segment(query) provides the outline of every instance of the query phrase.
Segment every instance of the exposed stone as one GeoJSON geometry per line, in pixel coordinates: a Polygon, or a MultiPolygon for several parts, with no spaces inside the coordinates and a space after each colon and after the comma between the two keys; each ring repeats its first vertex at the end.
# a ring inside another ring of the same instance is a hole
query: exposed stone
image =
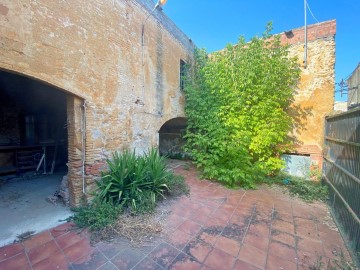
{"type": "Polygon", "coordinates": [[[180,59],[189,60],[192,56],[194,45],[166,16],[161,10],[155,10],[144,25],[144,35],[142,39],[142,25],[154,5],[153,1],[147,0],[126,1],[122,0],[109,1],[81,0],[73,2],[38,0],[34,1],[18,0],[20,1],[4,0],[0,6],[0,69],[7,70],[28,76],[62,89],[68,93],[67,103],[68,129],[68,187],[72,205],[78,205],[89,189],[102,168],[102,164],[114,151],[130,148],[139,153],[146,151],[149,147],[158,145],[158,132],[163,123],[172,118],[184,116],[184,94],[179,88],[180,59]],[[83,158],[86,166],[84,175],[83,175],[83,158]]]}
{"type": "Polygon", "coordinates": [[[322,152],[324,140],[324,124],[325,116],[332,112],[334,104],[335,76],[335,44],[336,24],[335,20],[323,22],[308,26],[307,61],[306,68],[304,65],[304,52],[305,48],[304,37],[304,28],[298,28],[286,33],[281,34],[281,40],[283,44],[290,44],[289,50],[291,55],[298,58],[301,69],[301,77],[295,98],[294,105],[296,112],[301,119],[298,122],[299,125],[293,130],[297,141],[297,145],[295,152],[302,154],[310,154],[311,161],[321,167],[322,163],[322,152]]]}
{"type": "Polygon", "coordinates": [[[67,205],[69,205],[70,201],[70,196],[68,186],[68,177],[69,176],[65,175],[62,180],[61,183],[59,194],[59,195],[64,203],[67,205]]]}

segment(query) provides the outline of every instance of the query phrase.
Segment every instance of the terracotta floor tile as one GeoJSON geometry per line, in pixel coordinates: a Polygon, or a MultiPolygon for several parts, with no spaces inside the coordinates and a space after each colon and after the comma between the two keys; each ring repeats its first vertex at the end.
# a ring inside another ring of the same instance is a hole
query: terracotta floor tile
{"type": "Polygon", "coordinates": [[[209,244],[200,240],[195,238],[190,242],[188,244],[184,249],[184,252],[189,255],[196,259],[197,261],[201,263],[204,262],[204,261],[212,249],[212,246],[209,244]]]}
{"type": "Polygon", "coordinates": [[[49,231],[45,231],[41,233],[34,236],[29,239],[28,239],[22,243],[24,247],[28,250],[39,246],[52,240],[53,238],[49,231]]]}
{"type": "MultiPolygon", "coordinates": [[[[339,233],[316,221],[324,219],[327,207],[300,203],[269,189],[262,187],[258,190],[244,191],[229,190],[219,184],[207,181],[198,181],[196,171],[176,169],[184,175],[191,186],[190,197],[182,197],[175,203],[170,206],[171,210],[170,214],[164,223],[163,237],[155,237],[148,246],[131,248],[128,241],[120,241],[120,238],[110,243],[99,243],[92,247],[89,242],[89,234],[77,234],[67,223],[35,236],[24,244],[29,251],[29,257],[34,263],[34,269],[66,269],[69,262],[71,269],[98,269],[105,270],[128,269],[187,269],[219,270],[224,269],[260,270],[269,269],[295,270],[298,263],[298,270],[313,267],[322,258],[329,260],[337,259],[344,244],[339,233]],[[57,243],[62,247],[65,254],[60,253],[57,243]]],[[[21,263],[26,269],[28,262],[20,243],[11,247],[0,248],[0,269],[21,269],[21,263]]]]}
{"type": "Polygon", "coordinates": [[[323,245],[323,254],[327,257],[333,259],[337,259],[341,253],[348,255],[347,249],[344,244],[342,240],[341,242],[334,242],[328,243],[324,242],[323,245]]]}
{"type": "Polygon", "coordinates": [[[199,207],[195,213],[196,214],[209,215],[216,210],[214,209],[216,208],[214,208],[207,206],[201,206],[200,209],[199,207]]]}
{"type": "Polygon", "coordinates": [[[281,243],[273,241],[271,241],[269,247],[269,254],[271,254],[281,258],[287,260],[291,261],[295,263],[297,262],[297,256],[294,248],[291,247],[281,243]]]}
{"type": "Polygon", "coordinates": [[[60,250],[56,244],[54,240],[51,241],[46,243],[39,246],[37,246],[28,251],[28,255],[29,259],[32,264],[33,265],[45,259],[50,257],[54,254],[60,252],[60,250]]]}
{"type": "Polygon", "coordinates": [[[217,211],[221,211],[228,214],[229,215],[231,215],[234,211],[236,207],[237,206],[235,206],[231,204],[229,204],[225,202],[226,203],[224,203],[220,206],[219,207],[217,211]]]}
{"type": "Polygon", "coordinates": [[[13,244],[6,246],[0,248],[0,262],[13,256],[20,253],[24,250],[24,247],[19,243],[15,243],[17,244],[13,244]]]}
{"type": "Polygon", "coordinates": [[[227,212],[222,211],[219,207],[217,210],[212,213],[209,217],[211,219],[217,219],[222,221],[227,222],[230,220],[231,216],[232,215],[227,212]]]}
{"type": "Polygon", "coordinates": [[[252,234],[259,237],[269,237],[270,230],[269,225],[267,225],[263,223],[258,223],[260,224],[252,224],[250,225],[248,230],[248,234],[252,234]]]}
{"type": "Polygon", "coordinates": [[[8,259],[4,260],[0,262],[0,269],[9,270],[29,270],[31,269],[24,251],[21,253],[16,255],[8,259]]]}
{"type": "Polygon", "coordinates": [[[304,266],[300,269],[309,269],[309,266],[314,266],[322,262],[323,263],[327,262],[327,260],[323,255],[322,253],[313,252],[309,252],[300,250],[297,251],[298,257],[298,266],[304,266]]]}
{"type": "Polygon", "coordinates": [[[253,206],[245,205],[241,203],[240,203],[234,211],[234,215],[245,217],[251,217],[253,213],[253,206]]]}
{"type": "Polygon", "coordinates": [[[129,243],[121,241],[116,241],[118,242],[101,242],[96,245],[97,249],[103,253],[108,259],[112,259],[113,257],[117,255],[121,252],[128,248],[129,244],[129,243]]]}
{"type": "Polygon", "coordinates": [[[79,241],[72,245],[64,249],[63,251],[71,263],[75,262],[79,259],[86,256],[94,251],[95,248],[91,247],[90,243],[88,239],[84,239],[80,241],[79,241]]]}
{"type": "Polygon", "coordinates": [[[205,227],[224,227],[228,225],[228,222],[224,220],[219,219],[211,217],[209,217],[205,223],[202,225],[205,227]]]}
{"type": "Polygon", "coordinates": [[[169,267],[174,259],[175,259],[180,252],[179,250],[165,243],[162,243],[151,252],[148,256],[149,258],[153,260],[161,266],[165,268],[169,267]]]}
{"type": "Polygon", "coordinates": [[[226,270],[231,269],[235,261],[234,257],[221,250],[214,248],[211,252],[204,263],[207,266],[212,269],[221,270],[226,270]]]}
{"type": "Polygon", "coordinates": [[[55,240],[58,244],[61,249],[64,249],[74,244],[83,240],[84,238],[80,233],[79,231],[71,231],[58,237],[55,240]]]}
{"type": "Polygon", "coordinates": [[[255,207],[256,211],[259,213],[261,213],[269,217],[271,217],[273,212],[273,205],[270,201],[270,203],[264,203],[260,201],[258,201],[255,207]]]}
{"type": "Polygon", "coordinates": [[[168,236],[171,246],[172,245],[180,250],[182,250],[190,240],[193,236],[178,229],[174,230],[176,231],[171,232],[168,236]]]}
{"type": "Polygon", "coordinates": [[[169,227],[173,227],[174,229],[176,228],[180,225],[185,221],[185,218],[182,217],[176,214],[172,214],[174,213],[170,214],[170,216],[168,216],[165,222],[165,226],[169,227]]]}
{"type": "Polygon", "coordinates": [[[107,258],[99,251],[95,251],[90,254],[85,255],[87,256],[82,257],[75,262],[76,263],[71,264],[71,267],[75,270],[89,270],[96,269],[101,266],[105,264],[107,262],[107,258]]]}
{"type": "Polygon", "coordinates": [[[238,259],[241,260],[256,267],[263,269],[265,266],[267,253],[257,248],[250,245],[245,245],[241,248],[238,259]]]}
{"type": "Polygon", "coordinates": [[[278,219],[279,220],[274,220],[272,223],[272,229],[282,232],[284,232],[290,234],[295,234],[294,225],[293,223],[288,222],[278,219]]]}
{"type": "Polygon", "coordinates": [[[164,270],[164,268],[159,265],[152,260],[146,257],[133,268],[133,270],[164,270]]]}
{"type": "Polygon", "coordinates": [[[234,270],[258,270],[260,269],[243,261],[239,260],[237,260],[233,269],[234,270]]]}
{"type": "Polygon", "coordinates": [[[180,253],[174,260],[169,268],[169,269],[176,270],[200,270],[202,266],[201,264],[189,256],[183,253],[180,253]]]}
{"type": "Polygon", "coordinates": [[[197,210],[197,208],[195,209],[191,207],[180,207],[182,208],[177,208],[177,211],[173,211],[173,213],[185,218],[187,218],[195,214],[197,210]]]}
{"type": "Polygon", "coordinates": [[[242,190],[234,190],[233,193],[228,196],[225,202],[225,203],[236,206],[240,204],[242,197],[243,199],[243,194],[246,192],[242,190]]]}
{"type": "Polygon", "coordinates": [[[62,252],[59,251],[55,253],[41,261],[37,263],[32,266],[33,270],[43,270],[56,269],[63,270],[68,269],[68,264],[69,264],[66,258],[62,252]]]}
{"type": "Polygon", "coordinates": [[[291,246],[295,248],[296,244],[295,237],[294,235],[290,234],[275,230],[272,230],[271,233],[271,239],[285,244],[291,246]]]}
{"type": "Polygon", "coordinates": [[[296,235],[297,235],[303,238],[306,238],[319,240],[319,236],[315,227],[309,228],[310,227],[305,227],[297,226],[296,225],[295,230],[296,235]]]}
{"type": "Polygon", "coordinates": [[[221,230],[217,231],[218,230],[214,230],[206,229],[206,230],[201,232],[198,236],[197,238],[211,245],[214,245],[221,232],[221,230]]]}
{"type": "Polygon", "coordinates": [[[240,250],[241,245],[239,244],[241,243],[235,240],[223,236],[219,236],[217,240],[215,245],[215,249],[216,248],[220,249],[231,255],[235,257],[237,256],[240,250]]]}
{"type": "Polygon", "coordinates": [[[298,217],[295,217],[294,220],[295,225],[298,227],[303,227],[303,228],[305,227],[310,229],[314,229],[315,227],[315,223],[314,221],[310,219],[306,219],[298,217]]]}
{"type": "Polygon", "coordinates": [[[236,224],[230,224],[232,225],[225,226],[221,234],[221,235],[235,240],[239,242],[242,242],[244,238],[246,231],[246,226],[239,226],[236,224]]]}
{"type": "Polygon", "coordinates": [[[234,215],[230,218],[229,223],[230,224],[235,224],[239,226],[246,227],[248,226],[251,220],[251,218],[246,216],[234,215]]]}
{"type": "Polygon", "coordinates": [[[324,244],[325,245],[330,245],[334,244],[336,245],[339,243],[343,243],[342,237],[341,236],[339,232],[335,231],[330,231],[326,232],[319,232],[320,238],[324,244]]]}
{"type": "Polygon", "coordinates": [[[257,210],[256,214],[255,212],[252,218],[252,223],[264,223],[269,225],[271,222],[271,213],[258,212],[257,210]]]}
{"type": "Polygon", "coordinates": [[[201,225],[204,225],[207,221],[209,219],[209,215],[201,213],[196,212],[194,215],[189,217],[189,219],[201,225]]]}
{"type": "Polygon", "coordinates": [[[294,221],[294,220],[293,216],[291,212],[286,212],[276,211],[276,209],[275,208],[273,215],[273,220],[281,220],[289,223],[293,223],[294,221]]]}
{"type": "Polygon", "coordinates": [[[321,242],[319,241],[309,239],[305,238],[299,238],[298,241],[298,246],[297,244],[298,249],[305,251],[312,252],[321,252],[322,254],[323,247],[321,242]]]}
{"type": "Polygon", "coordinates": [[[193,235],[197,234],[200,230],[201,229],[201,225],[193,221],[187,219],[177,228],[180,230],[191,235],[193,235]]]}
{"type": "Polygon", "coordinates": [[[55,238],[66,233],[75,229],[76,228],[74,224],[71,222],[67,222],[65,223],[60,225],[56,227],[51,229],[50,232],[54,238],[55,238]]]}
{"type": "Polygon", "coordinates": [[[306,205],[300,205],[296,203],[292,203],[293,209],[293,216],[305,219],[312,219],[313,217],[312,213],[311,212],[310,207],[306,205]]]}
{"type": "Polygon", "coordinates": [[[111,261],[118,269],[127,270],[132,268],[141,261],[144,257],[143,255],[136,252],[130,249],[128,249],[123,251],[112,259],[111,261]]]}
{"type": "Polygon", "coordinates": [[[250,234],[245,235],[244,244],[250,245],[255,247],[261,250],[266,252],[268,250],[269,242],[269,238],[267,237],[260,237],[250,234]]]}
{"type": "Polygon", "coordinates": [[[274,200],[274,212],[281,213],[292,216],[292,211],[291,201],[287,201],[281,200],[278,201],[274,200]]]}
{"type": "Polygon", "coordinates": [[[266,269],[269,270],[297,270],[297,265],[294,263],[283,259],[273,255],[269,254],[267,260],[266,269]]]}
{"type": "Polygon", "coordinates": [[[217,200],[207,200],[205,203],[206,205],[210,207],[217,208],[224,202],[226,198],[224,196],[224,198],[217,200]]]}

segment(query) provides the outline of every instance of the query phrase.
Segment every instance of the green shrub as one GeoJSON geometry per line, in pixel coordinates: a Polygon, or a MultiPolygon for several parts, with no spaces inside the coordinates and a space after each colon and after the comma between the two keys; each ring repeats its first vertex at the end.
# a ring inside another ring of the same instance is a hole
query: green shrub
{"type": "MultiPolygon", "coordinates": [[[[186,100],[185,107],[188,123],[185,151],[190,154],[196,165],[203,169],[204,177],[217,180],[229,186],[239,185],[245,187],[251,188],[267,174],[271,174],[280,170],[285,165],[279,156],[292,145],[293,138],[289,136],[295,125],[295,118],[290,114],[295,93],[294,89],[298,82],[300,71],[297,60],[289,55],[288,47],[281,45],[279,37],[270,35],[271,25],[269,25],[261,38],[255,37],[248,43],[242,36],[236,45],[230,45],[224,50],[213,53],[210,58],[205,50],[196,50],[195,55],[195,63],[189,67],[185,88],[186,100]]],[[[301,113],[297,109],[295,116],[301,113]]]]}
{"type": "Polygon", "coordinates": [[[123,210],[120,206],[114,206],[112,203],[95,199],[92,203],[87,206],[76,208],[72,210],[76,213],[72,218],[73,222],[80,228],[87,227],[92,231],[100,229],[114,223],[123,210]]]}
{"type": "Polygon", "coordinates": [[[129,207],[135,212],[148,212],[154,210],[156,203],[159,199],[165,198],[165,194],[172,194],[172,189],[177,189],[181,187],[185,189],[185,182],[180,178],[175,176],[167,170],[164,157],[161,157],[156,149],[152,149],[143,155],[137,155],[133,152],[125,151],[123,153],[115,152],[112,157],[112,159],[107,161],[109,167],[109,171],[102,174],[102,179],[97,182],[98,190],[96,197],[101,201],[111,202],[115,205],[119,205],[122,207],[129,207]]]}

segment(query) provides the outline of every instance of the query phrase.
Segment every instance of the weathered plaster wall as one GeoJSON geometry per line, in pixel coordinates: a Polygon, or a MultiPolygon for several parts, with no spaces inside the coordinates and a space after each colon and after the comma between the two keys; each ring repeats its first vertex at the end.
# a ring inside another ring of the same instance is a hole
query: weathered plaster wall
{"type": "Polygon", "coordinates": [[[158,143],[158,131],[164,122],[172,118],[184,116],[184,95],[179,89],[179,71],[180,59],[186,60],[192,56],[193,44],[159,9],[146,22],[144,34],[144,47],[141,42],[142,25],[154,3],[149,0],[130,1],[126,0],[83,0],[73,1],[37,0],[33,1],[25,0],[3,0],[0,4],[0,69],[16,72],[48,83],[69,93],[68,106],[68,125],[73,128],[69,131],[69,177],[72,196],[72,204],[79,204],[82,192],[82,157],[85,157],[85,192],[89,191],[94,180],[109,154],[114,150],[131,147],[141,152],[158,143]],[[84,139],[81,132],[84,122],[86,134],[84,139]]]}
{"type": "Polygon", "coordinates": [[[349,108],[353,108],[359,106],[360,102],[360,62],[358,65],[351,75],[348,79],[347,81],[348,87],[348,98],[347,105],[349,108]]]}
{"type": "Polygon", "coordinates": [[[328,21],[308,26],[307,63],[306,68],[304,65],[304,28],[295,29],[290,33],[281,35],[281,40],[283,44],[290,44],[290,56],[295,56],[299,59],[299,63],[301,67],[301,76],[294,102],[294,107],[301,117],[301,121],[299,121],[299,125],[294,131],[298,143],[296,151],[301,154],[310,154],[312,161],[317,165],[322,166],[322,155],[324,132],[324,117],[332,112],[334,104],[335,76],[335,44],[336,22],[335,20],[328,21]]]}

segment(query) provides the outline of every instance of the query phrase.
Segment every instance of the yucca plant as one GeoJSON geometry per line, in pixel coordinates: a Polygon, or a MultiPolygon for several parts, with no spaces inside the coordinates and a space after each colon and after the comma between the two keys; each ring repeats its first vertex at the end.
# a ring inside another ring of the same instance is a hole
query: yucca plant
{"type": "Polygon", "coordinates": [[[116,205],[121,205],[124,207],[130,207],[135,212],[152,210],[156,206],[156,201],[160,198],[164,198],[164,192],[170,190],[167,184],[174,176],[172,173],[167,171],[164,158],[160,156],[157,149],[152,148],[145,154],[141,156],[136,155],[134,151],[125,151],[121,153],[117,152],[113,153],[112,159],[106,160],[110,170],[102,174],[101,180],[97,181],[98,191],[96,197],[102,201],[110,202],[116,205]]]}

